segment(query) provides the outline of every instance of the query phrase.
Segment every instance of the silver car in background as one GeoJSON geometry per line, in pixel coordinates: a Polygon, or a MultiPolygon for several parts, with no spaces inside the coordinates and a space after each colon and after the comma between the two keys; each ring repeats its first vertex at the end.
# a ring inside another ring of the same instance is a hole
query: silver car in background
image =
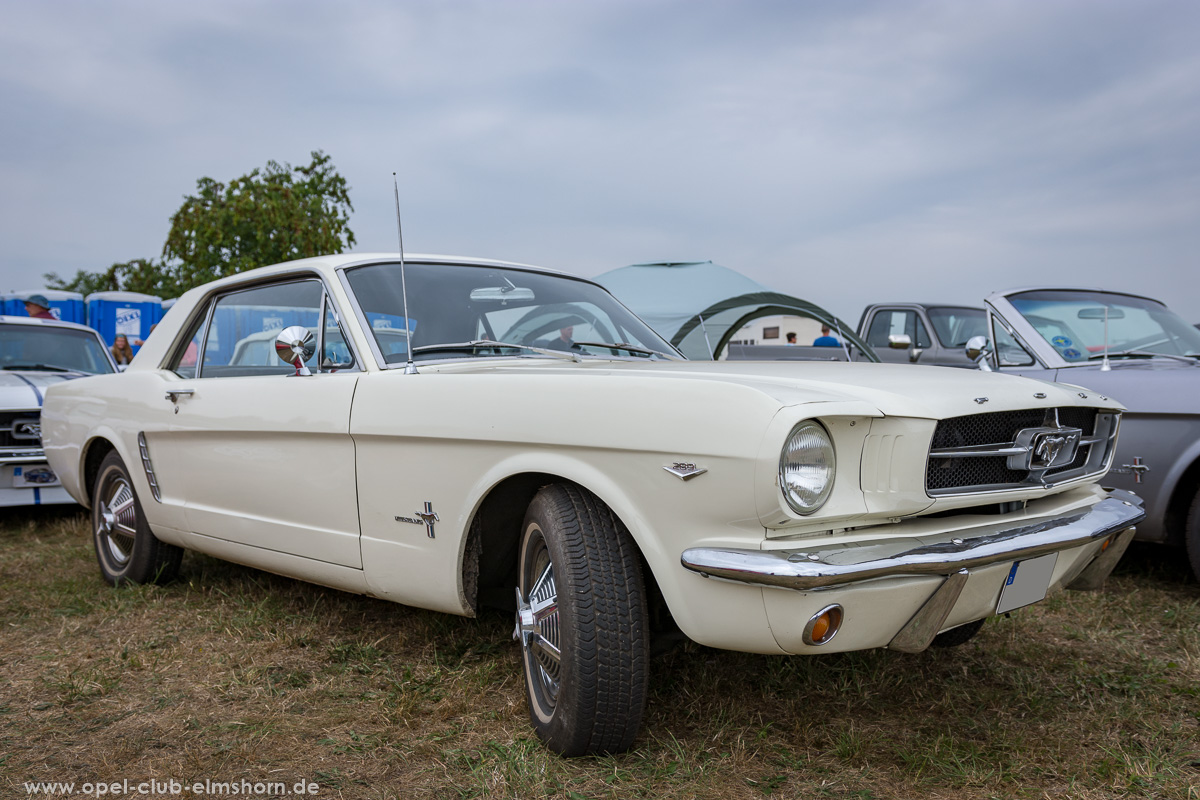
{"type": "Polygon", "coordinates": [[[1113,467],[1104,481],[1105,485],[1133,491],[1144,499],[1148,518],[1138,526],[1137,538],[1185,547],[1194,573],[1200,578],[1200,331],[1155,299],[1111,291],[1065,288],[1009,290],[986,298],[988,344],[980,338],[967,345],[971,355],[987,368],[1080,387],[1080,397],[1095,392],[1127,405],[1113,467]]]}
{"type": "Polygon", "coordinates": [[[106,345],[95,330],[73,323],[25,317],[0,316],[0,506],[14,506],[71,503],[76,502],[62,487],[58,477],[46,462],[41,439],[41,410],[46,389],[53,384],[90,375],[115,373],[117,368],[106,345]]]}

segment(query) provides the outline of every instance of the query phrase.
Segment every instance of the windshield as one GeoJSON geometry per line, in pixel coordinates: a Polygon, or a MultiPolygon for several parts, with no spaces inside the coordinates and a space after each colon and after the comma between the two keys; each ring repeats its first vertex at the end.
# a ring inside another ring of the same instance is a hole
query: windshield
{"type": "Polygon", "coordinates": [[[1159,302],[1139,297],[1102,292],[1057,290],[1024,292],[1010,297],[1010,302],[1051,346],[1067,361],[1080,362],[1104,357],[1107,325],[1107,348],[1109,355],[1136,356],[1150,354],[1185,356],[1200,356],[1200,332],[1159,302]]]}
{"type": "Polygon", "coordinates": [[[674,349],[599,286],[570,277],[515,269],[485,266],[407,263],[405,279],[409,292],[407,324],[399,263],[389,263],[352,268],[345,273],[387,364],[408,361],[406,331],[411,331],[414,360],[521,355],[537,355],[537,350],[561,351],[564,355],[654,359],[678,357],[674,349]],[[521,346],[519,349],[484,345],[485,341],[521,346]]]}
{"type": "Polygon", "coordinates": [[[986,335],[986,316],[983,309],[964,307],[928,307],[927,312],[939,340],[944,347],[952,348],[963,347],[973,336],[986,335]]]}
{"type": "Polygon", "coordinates": [[[95,335],[87,331],[28,324],[7,324],[0,327],[0,369],[15,370],[19,369],[52,372],[71,371],[92,374],[112,373],[114,370],[102,344],[95,335]]]}

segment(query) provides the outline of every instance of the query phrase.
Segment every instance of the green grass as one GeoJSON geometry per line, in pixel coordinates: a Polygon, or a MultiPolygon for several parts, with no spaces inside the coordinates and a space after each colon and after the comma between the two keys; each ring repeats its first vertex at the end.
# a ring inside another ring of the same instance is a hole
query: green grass
{"type": "Polygon", "coordinates": [[[356,597],[188,553],[180,580],[168,586],[111,588],[100,580],[83,516],[67,511],[10,509],[0,520],[0,796],[24,796],[25,781],[180,780],[317,782],[323,797],[391,799],[459,797],[664,798],[1026,798],[1200,798],[1200,588],[1173,554],[1155,546],[1134,547],[1101,593],[1066,593],[987,624],[975,639],[960,648],[911,654],[876,651],[805,658],[765,657],[684,645],[655,659],[645,725],[631,753],[565,761],[542,748],[528,726],[518,651],[506,615],[464,619],[356,597]]]}

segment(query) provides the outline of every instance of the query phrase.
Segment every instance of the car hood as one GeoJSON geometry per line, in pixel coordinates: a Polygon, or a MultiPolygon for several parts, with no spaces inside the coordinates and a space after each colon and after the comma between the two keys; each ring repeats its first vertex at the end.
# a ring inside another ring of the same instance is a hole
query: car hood
{"type": "MultiPolygon", "coordinates": [[[[587,361],[577,364],[528,360],[519,365],[510,363],[482,368],[484,372],[602,375],[636,381],[653,379],[674,381],[717,382],[736,385],[768,395],[783,405],[858,401],[868,404],[884,415],[937,419],[1011,409],[1079,405],[1119,408],[1119,404],[1105,396],[1093,394],[1081,399],[1079,389],[1000,373],[923,366],[833,362],[641,362],[587,361]]],[[[459,365],[443,364],[431,369],[459,371],[459,365]]],[[[475,360],[470,372],[482,367],[475,360]]],[[[419,365],[423,372],[432,368],[419,365]]]]}
{"type": "Polygon", "coordinates": [[[1113,397],[1127,406],[1132,414],[1180,414],[1193,416],[1200,412],[1196,399],[1200,394],[1200,365],[1160,357],[1151,359],[1110,359],[1111,370],[1105,371],[1096,363],[1057,370],[1057,380],[1061,383],[1072,384],[1113,397]]]}
{"type": "Polygon", "coordinates": [[[9,409],[33,409],[42,407],[45,391],[49,386],[85,376],[80,373],[62,373],[22,370],[20,371],[0,371],[0,410],[9,409]]]}

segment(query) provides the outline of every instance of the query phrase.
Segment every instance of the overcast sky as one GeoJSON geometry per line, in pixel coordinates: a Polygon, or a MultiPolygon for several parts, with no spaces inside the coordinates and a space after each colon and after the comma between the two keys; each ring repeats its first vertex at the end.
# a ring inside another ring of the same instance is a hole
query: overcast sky
{"type": "Polygon", "coordinates": [[[1158,296],[1194,323],[1200,316],[1200,3],[1090,0],[875,2],[692,2],[597,0],[450,2],[0,1],[0,289],[40,288],[46,271],[101,270],[118,261],[159,256],[174,211],[203,175],[225,182],[273,160],[299,165],[323,149],[351,186],[358,251],[396,250],[392,171],[399,173],[406,250],[499,258],[548,266],[590,277],[628,263],[664,260],[714,260],[776,289],[823,304],[853,324],[868,301],[925,300],[978,304],[992,290],[1035,285],[1092,285],[1158,296]]]}

